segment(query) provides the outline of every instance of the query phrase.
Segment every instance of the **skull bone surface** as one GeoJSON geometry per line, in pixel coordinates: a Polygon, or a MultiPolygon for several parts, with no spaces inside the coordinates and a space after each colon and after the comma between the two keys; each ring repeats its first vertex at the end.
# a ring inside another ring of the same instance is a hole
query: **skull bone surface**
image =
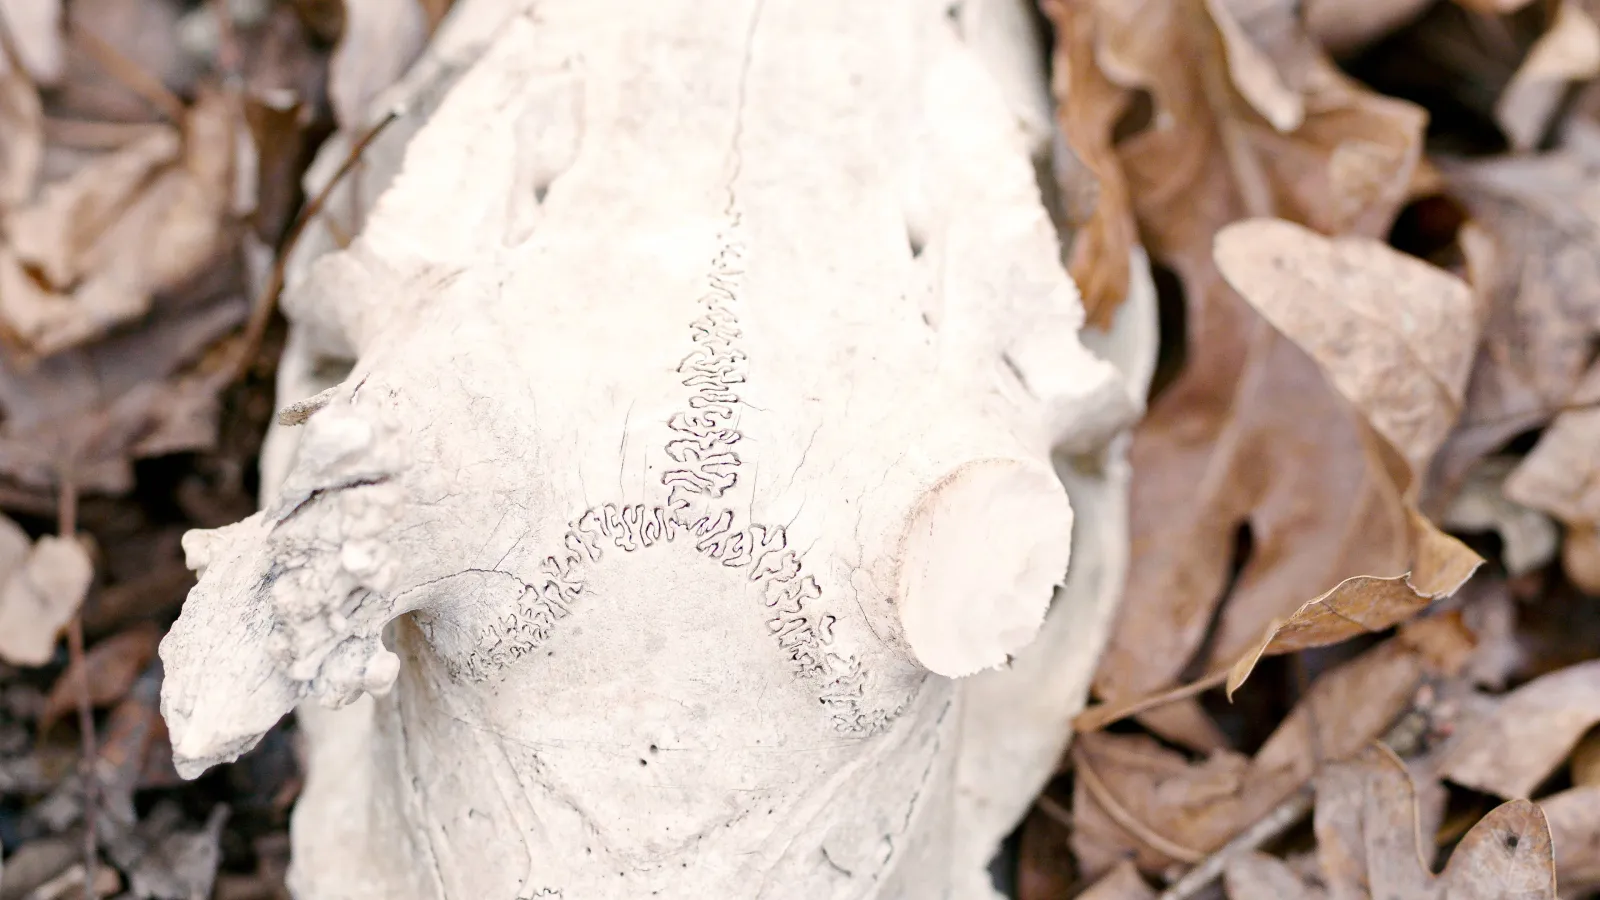
{"type": "Polygon", "coordinates": [[[1042,782],[1067,733],[1062,706],[1080,700],[1120,564],[1091,558],[1093,598],[1064,696],[1034,643],[1067,570],[1075,519],[1051,451],[1117,466],[1114,436],[1137,407],[1131,380],[1079,342],[1082,315],[1036,186],[1027,128],[964,32],[978,14],[925,1],[759,0],[710,6],[685,0],[461,0],[434,47],[397,91],[408,103],[394,168],[353,243],[305,265],[284,301],[294,327],[279,392],[310,415],[268,440],[263,511],[238,524],[185,538],[200,580],[166,642],[163,708],[184,774],[236,757],[300,702],[311,771],[296,817],[293,886],[299,898],[983,897],[986,855],[1042,782]],[[1008,696],[1051,698],[1050,724],[1000,736],[1008,696]],[[319,372],[339,356],[350,363],[320,395],[319,372]]]}

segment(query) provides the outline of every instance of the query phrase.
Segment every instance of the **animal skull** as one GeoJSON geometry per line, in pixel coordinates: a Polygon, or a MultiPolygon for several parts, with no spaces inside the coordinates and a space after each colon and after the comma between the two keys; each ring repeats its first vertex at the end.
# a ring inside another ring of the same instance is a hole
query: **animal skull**
{"type": "Polygon", "coordinates": [[[1080,343],[1081,312],[1035,182],[1016,66],[997,79],[976,44],[1030,59],[1004,3],[951,11],[927,0],[758,0],[712,6],[687,0],[461,0],[434,45],[392,95],[408,112],[372,151],[377,201],[348,249],[305,241],[284,304],[294,324],[279,388],[299,425],[274,430],[263,457],[265,509],[242,522],[184,540],[200,579],[164,646],[163,708],[184,775],[236,757],[298,703],[309,746],[309,779],[295,817],[293,887],[299,898],[991,897],[983,865],[1054,767],[1094,662],[1122,574],[1122,440],[1148,374],[1153,300],[1141,284],[1096,356],[1080,343]],[[329,386],[321,373],[337,357],[354,364],[329,386]],[[1072,579],[1051,607],[1075,543],[1072,579]],[[1053,448],[1080,461],[1054,471],[1053,448]]]}

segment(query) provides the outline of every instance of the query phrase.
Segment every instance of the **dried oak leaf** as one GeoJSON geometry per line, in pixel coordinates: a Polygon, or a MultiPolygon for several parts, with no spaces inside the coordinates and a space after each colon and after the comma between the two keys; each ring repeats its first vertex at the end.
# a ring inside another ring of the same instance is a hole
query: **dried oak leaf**
{"type": "Polygon", "coordinates": [[[8,518],[0,517],[0,660],[17,665],[32,666],[45,665],[52,656],[58,634],[80,607],[91,583],[93,569],[86,550],[76,539],[44,536],[31,545],[22,530],[8,518]]]}
{"type": "Polygon", "coordinates": [[[1577,0],[1560,0],[1549,28],[1535,43],[1495,103],[1495,119],[1515,151],[1532,150],[1546,134],[1571,85],[1600,75],[1600,28],[1577,0]]]}
{"type": "Polygon", "coordinates": [[[1314,825],[1323,872],[1331,897],[1377,897],[1399,900],[1555,900],[1556,878],[1550,829],[1540,809],[1528,800],[1515,800],[1497,807],[1473,826],[1456,846],[1443,873],[1435,877],[1422,859],[1418,829],[1415,790],[1404,763],[1387,748],[1377,744],[1347,762],[1330,765],[1318,782],[1314,825]]]}
{"type": "Polygon", "coordinates": [[[1482,162],[1440,164],[1451,194],[1463,202],[1490,246],[1470,274],[1475,288],[1488,299],[1487,322],[1467,392],[1462,420],[1440,453],[1434,476],[1439,494],[1450,495],[1477,460],[1494,451],[1518,433],[1540,426],[1569,404],[1590,360],[1592,340],[1600,333],[1600,162],[1571,149],[1533,156],[1506,157],[1482,162]]]}
{"type": "Polygon", "coordinates": [[[1600,362],[1595,363],[1578,387],[1573,397],[1575,408],[1558,415],[1540,438],[1535,447],[1505,481],[1506,497],[1523,505],[1548,512],[1568,526],[1567,540],[1563,546],[1563,566],[1570,579],[1586,592],[1600,596],[1600,540],[1595,539],[1600,526],[1600,362]]]}
{"type": "Polygon", "coordinates": [[[1320,677],[1252,759],[1224,749],[1195,764],[1147,737],[1088,732],[1079,736],[1072,754],[1077,775],[1073,798],[1074,829],[1072,845],[1082,871],[1092,878],[1123,858],[1131,858],[1146,872],[1157,873],[1176,862],[1192,863],[1221,846],[1314,777],[1320,759],[1339,759],[1356,753],[1387,730],[1411,702],[1423,679],[1455,672],[1470,651],[1472,639],[1454,615],[1409,622],[1398,635],[1320,677]]]}
{"type": "Polygon", "coordinates": [[[3,233],[9,246],[0,246],[0,322],[26,356],[44,357],[95,338],[117,325],[147,313],[153,297],[193,277],[224,250],[225,222],[233,192],[233,152],[243,128],[232,102],[223,92],[203,92],[187,113],[181,134],[162,129],[44,189],[37,203],[5,216],[3,233]]]}
{"type": "MultiPolygon", "coordinates": [[[[1131,252],[1138,239],[1126,181],[1113,144],[1114,131],[1127,106],[1130,92],[1108,80],[1095,63],[1094,16],[1086,11],[1092,0],[1047,0],[1041,5],[1056,27],[1053,84],[1060,135],[1071,155],[1087,170],[1095,186],[1093,198],[1068,198],[1069,215],[1077,217],[1068,260],[1070,274],[1079,288],[1088,324],[1107,329],[1129,286],[1131,252]]],[[[1064,186],[1091,180],[1057,173],[1057,182],[1064,186]]]]}
{"type": "MultiPolygon", "coordinates": [[[[1185,289],[1188,327],[1187,368],[1152,405],[1133,442],[1132,566],[1119,621],[1096,676],[1095,693],[1108,702],[1142,696],[1172,684],[1202,645],[1232,571],[1236,534],[1248,524],[1254,547],[1220,614],[1206,670],[1227,664],[1259,638],[1263,628],[1311,595],[1355,574],[1405,571],[1407,526],[1402,503],[1365,451],[1360,419],[1328,387],[1313,361],[1259,318],[1221,279],[1210,254],[1213,237],[1225,224],[1244,216],[1278,213],[1332,233],[1382,234],[1402,201],[1419,155],[1424,115],[1412,105],[1378,96],[1345,79],[1298,31],[1291,11],[1276,2],[1263,12],[1234,18],[1233,46],[1247,40],[1277,64],[1291,46],[1294,72],[1279,72],[1279,81],[1303,92],[1304,121],[1293,132],[1281,133],[1230,86],[1226,46],[1211,18],[1194,4],[1102,0],[1064,5],[1065,17],[1092,16],[1097,62],[1113,84],[1147,90],[1154,106],[1151,126],[1116,145],[1138,220],[1153,258],[1177,272],[1185,289]]],[[[1195,707],[1175,704],[1145,715],[1146,723],[1193,745],[1219,746],[1195,707]]]]}
{"type": "Polygon", "coordinates": [[[40,716],[40,729],[44,728],[77,707],[80,682],[86,677],[90,704],[96,708],[109,706],[118,702],[125,696],[154,657],[163,631],[153,624],[146,622],[94,644],[81,659],[72,661],[58,677],[49,694],[40,716]]]}
{"type": "Polygon", "coordinates": [[[1505,695],[1492,714],[1460,734],[1441,768],[1441,774],[1457,783],[1503,797],[1528,797],[1564,760],[1585,732],[1600,721],[1600,660],[1590,660],[1537,678],[1505,695]]]}

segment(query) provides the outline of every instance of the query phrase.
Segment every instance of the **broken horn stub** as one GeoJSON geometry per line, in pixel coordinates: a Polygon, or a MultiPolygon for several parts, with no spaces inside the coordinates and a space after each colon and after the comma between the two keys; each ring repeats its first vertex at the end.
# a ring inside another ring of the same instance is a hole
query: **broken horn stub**
{"type": "Polygon", "coordinates": [[[965,463],[932,487],[914,508],[905,532],[897,603],[905,637],[920,664],[941,676],[960,677],[1005,664],[1010,656],[1030,643],[1041,626],[1055,587],[1063,582],[1069,561],[1072,513],[1066,492],[1050,467],[1041,462],[989,457],[965,463]]]}

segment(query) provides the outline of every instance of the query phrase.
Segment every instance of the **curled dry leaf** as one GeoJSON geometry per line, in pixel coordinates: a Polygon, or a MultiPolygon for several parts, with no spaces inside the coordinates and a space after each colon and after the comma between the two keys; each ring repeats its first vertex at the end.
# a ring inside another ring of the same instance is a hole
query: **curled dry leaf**
{"type": "Polygon", "coordinates": [[[1506,496],[1523,505],[1548,512],[1569,526],[1568,540],[1563,548],[1563,565],[1570,579],[1588,593],[1600,595],[1600,544],[1594,537],[1600,526],[1600,362],[1593,366],[1574,394],[1575,408],[1558,415],[1523,462],[1505,481],[1506,496]]]}
{"type": "Polygon", "coordinates": [[[328,95],[339,126],[358,131],[368,120],[370,103],[381,92],[395,83],[422,50],[427,36],[429,21],[423,6],[416,0],[344,0],[344,23],[341,37],[330,61],[328,95]]]}
{"type": "Polygon", "coordinates": [[[1347,762],[1330,766],[1318,781],[1314,828],[1318,842],[1318,853],[1331,897],[1382,897],[1391,900],[1543,900],[1556,898],[1556,879],[1550,829],[1540,808],[1527,800],[1515,800],[1497,807],[1472,827],[1457,845],[1443,873],[1435,877],[1423,862],[1417,825],[1415,788],[1403,762],[1388,749],[1377,744],[1347,762]]]}
{"type": "Polygon", "coordinates": [[[1537,678],[1506,695],[1492,714],[1462,733],[1442,765],[1441,773],[1454,782],[1502,797],[1526,797],[1561,764],[1586,731],[1600,721],[1600,660],[1591,660],[1537,678]]]}
{"type": "Polygon", "coordinates": [[[50,692],[40,716],[41,729],[75,708],[78,701],[80,682],[87,676],[88,692],[91,705],[98,708],[115,704],[123,698],[154,657],[163,631],[153,624],[146,623],[132,628],[94,644],[81,660],[73,660],[57,679],[50,692]]]}
{"type": "MultiPolygon", "coordinates": [[[[1057,27],[1054,55],[1054,90],[1060,136],[1078,162],[1087,170],[1096,186],[1089,211],[1073,207],[1087,204],[1068,202],[1069,214],[1078,217],[1069,255],[1069,270],[1080,291],[1088,323],[1106,330],[1129,287],[1131,251],[1138,239],[1126,181],[1111,140],[1118,121],[1127,107],[1129,92],[1107,80],[1094,60],[1094,16],[1085,12],[1090,0],[1047,0],[1042,7],[1057,27]]],[[[1056,176],[1063,186],[1088,180],[1056,176]]]]}
{"type": "MultiPolygon", "coordinates": [[[[1245,16],[1232,11],[1233,46],[1247,41],[1278,68],[1278,81],[1302,93],[1305,120],[1292,132],[1281,133],[1232,88],[1223,38],[1205,12],[1190,4],[1088,0],[1058,7],[1058,35],[1077,17],[1090,17],[1101,72],[1116,85],[1147,90],[1154,107],[1150,126],[1116,144],[1138,220],[1153,257],[1178,273],[1185,291],[1188,328],[1187,367],[1153,405],[1133,440],[1132,566],[1119,623],[1096,676],[1095,693],[1108,702],[1146,695],[1171,685],[1201,647],[1230,578],[1237,533],[1247,525],[1255,548],[1226,599],[1204,667],[1225,666],[1257,640],[1268,623],[1350,575],[1405,572],[1407,525],[1399,499],[1363,450],[1362,423],[1332,392],[1305,354],[1271,330],[1222,282],[1211,256],[1212,239],[1224,225],[1243,216],[1277,213],[1329,232],[1381,235],[1402,201],[1419,154],[1424,114],[1409,104],[1380,97],[1344,78],[1299,31],[1291,10],[1273,3],[1245,16]]],[[[1176,704],[1146,715],[1145,721],[1171,737],[1207,747],[1219,744],[1193,709],[1176,704]]]]}
{"type": "Polygon", "coordinates": [[[1534,148],[1544,137],[1571,84],[1600,75],[1600,27],[1584,10],[1578,0],[1560,0],[1548,31],[1539,38],[1495,104],[1495,118],[1514,150],[1525,151],[1534,148]]]}
{"type": "Polygon", "coordinates": [[[1475,462],[1521,432],[1543,424],[1569,404],[1590,360],[1592,341],[1600,328],[1600,166],[1573,150],[1539,155],[1440,166],[1452,194],[1466,204],[1488,246],[1471,269],[1474,287],[1488,299],[1487,322],[1468,390],[1462,420],[1440,454],[1435,474],[1439,494],[1450,495],[1475,462]]]}
{"type": "Polygon", "coordinates": [[[65,181],[46,187],[37,203],[5,217],[4,232],[10,247],[0,246],[0,319],[11,337],[27,354],[44,357],[97,337],[114,326],[147,313],[153,297],[188,280],[219,254],[232,188],[234,147],[242,127],[230,98],[219,92],[204,92],[188,112],[181,132],[158,128],[125,149],[84,168],[65,181]]]}
{"type": "Polygon", "coordinates": [[[1075,830],[1071,841],[1081,868],[1092,878],[1123,857],[1132,857],[1144,871],[1155,873],[1176,862],[1192,863],[1218,848],[1313,778],[1320,760],[1339,759],[1356,753],[1385,732],[1409,705],[1424,678],[1454,673],[1470,651],[1473,641],[1455,616],[1444,616],[1411,622],[1395,637],[1316,679],[1310,690],[1251,759],[1224,749],[1195,764],[1147,737],[1093,733],[1080,734],[1073,757],[1078,775],[1073,800],[1075,830]]]}
{"type": "Polygon", "coordinates": [[[76,539],[45,535],[31,545],[22,530],[8,518],[0,517],[0,660],[18,665],[39,666],[50,661],[59,632],[80,608],[92,580],[93,569],[86,550],[76,539]]]}

